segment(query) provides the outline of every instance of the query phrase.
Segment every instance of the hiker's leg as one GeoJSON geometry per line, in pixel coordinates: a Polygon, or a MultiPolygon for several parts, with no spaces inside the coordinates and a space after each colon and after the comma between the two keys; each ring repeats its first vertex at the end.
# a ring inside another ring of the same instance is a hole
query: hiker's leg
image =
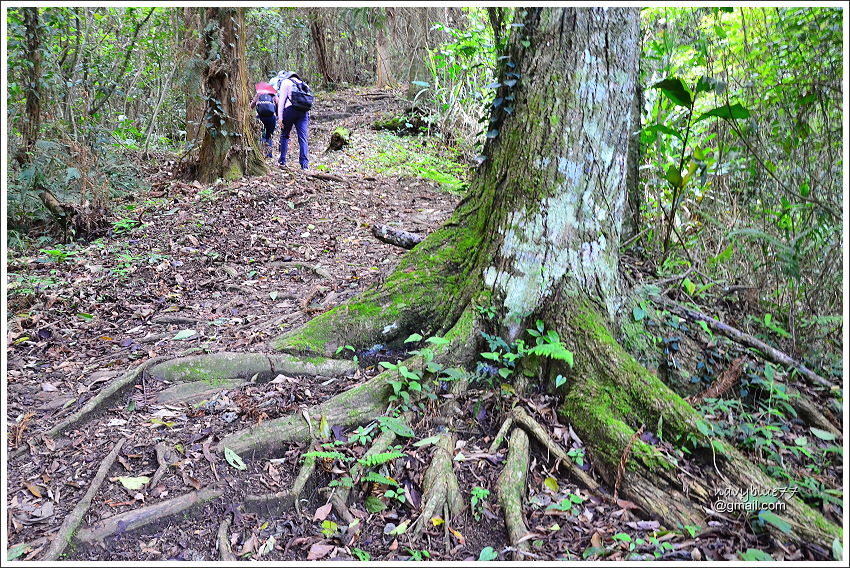
{"type": "Polygon", "coordinates": [[[276,123],[275,117],[264,117],[261,119],[264,126],[264,130],[263,141],[266,147],[265,152],[266,157],[272,157],[272,137],[275,129],[276,123]]]}
{"type": "Polygon", "coordinates": [[[285,165],[290,133],[293,125],[292,118],[292,110],[288,108],[283,111],[283,125],[281,129],[280,140],[280,155],[279,162],[281,165],[285,165]]]}
{"type": "Polygon", "coordinates": [[[307,135],[309,119],[307,112],[304,112],[295,123],[299,144],[299,162],[302,169],[307,169],[309,164],[308,159],[308,140],[307,135]]]}

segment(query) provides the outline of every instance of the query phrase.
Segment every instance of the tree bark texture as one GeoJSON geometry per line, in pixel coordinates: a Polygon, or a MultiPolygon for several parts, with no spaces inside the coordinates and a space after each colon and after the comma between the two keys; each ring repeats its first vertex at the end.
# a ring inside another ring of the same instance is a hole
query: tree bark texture
{"type": "Polygon", "coordinates": [[[325,40],[325,32],[326,28],[321,8],[309,8],[308,15],[311,37],[315,52],[318,70],[326,84],[330,84],[335,82],[335,76],[325,40]]]}
{"type": "Polygon", "coordinates": [[[249,105],[251,98],[248,89],[250,79],[247,73],[244,16],[244,10],[235,8],[206,8],[204,20],[203,40],[207,56],[207,67],[204,82],[206,98],[205,133],[200,151],[197,179],[207,184],[219,178],[238,179],[245,175],[261,175],[267,172],[267,168],[257,145],[252,126],[253,119],[249,105]]]}
{"type": "Polygon", "coordinates": [[[35,7],[22,8],[25,31],[26,53],[31,65],[28,70],[24,87],[26,98],[26,112],[22,126],[22,141],[17,156],[18,162],[23,165],[30,162],[31,153],[34,149],[40,128],[41,110],[41,95],[40,90],[41,68],[41,39],[39,9],[35,7]]]}

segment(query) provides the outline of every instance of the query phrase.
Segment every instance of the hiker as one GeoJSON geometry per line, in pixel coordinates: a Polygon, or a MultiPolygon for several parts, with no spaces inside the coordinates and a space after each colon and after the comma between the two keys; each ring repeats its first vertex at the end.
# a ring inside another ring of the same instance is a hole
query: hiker
{"type": "Polygon", "coordinates": [[[309,88],[295,72],[280,72],[275,80],[279,84],[278,91],[278,98],[280,102],[278,109],[278,123],[281,127],[280,140],[280,153],[279,164],[281,168],[286,167],[286,159],[290,133],[293,125],[297,132],[299,147],[299,162],[302,170],[308,170],[308,141],[307,134],[309,119],[309,110],[312,106],[313,98],[309,88]]]}
{"type": "Polygon", "coordinates": [[[272,136],[276,127],[276,118],[279,102],[274,86],[268,83],[260,82],[255,85],[256,93],[250,104],[250,108],[256,108],[258,120],[263,124],[264,129],[262,137],[262,141],[266,148],[266,157],[272,157],[272,136]]]}

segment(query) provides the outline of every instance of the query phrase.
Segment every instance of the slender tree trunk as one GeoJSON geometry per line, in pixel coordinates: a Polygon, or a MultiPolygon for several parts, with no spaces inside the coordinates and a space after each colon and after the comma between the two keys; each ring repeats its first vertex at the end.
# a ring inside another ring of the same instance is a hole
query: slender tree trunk
{"type": "Polygon", "coordinates": [[[325,39],[325,26],[324,19],[321,8],[308,8],[308,15],[310,26],[311,37],[315,52],[318,69],[325,83],[328,84],[335,82],[335,76],[329,56],[325,39]]]}
{"type": "Polygon", "coordinates": [[[376,37],[376,88],[386,88],[392,81],[389,65],[388,40],[386,32],[389,28],[394,18],[394,8],[373,8],[377,11],[375,19],[376,37]]]}
{"type": "Polygon", "coordinates": [[[18,162],[23,165],[30,162],[32,152],[39,134],[41,119],[41,36],[39,10],[37,7],[22,8],[25,29],[26,57],[31,63],[26,73],[24,92],[26,96],[26,111],[22,126],[22,141],[17,156],[18,162]]]}
{"type": "MultiPolygon", "coordinates": [[[[575,9],[530,8],[519,12],[522,25],[513,30],[507,52],[513,75],[503,75],[497,98],[504,102],[494,108],[490,129],[494,134],[483,148],[486,159],[450,220],[407,254],[385,282],[272,342],[278,350],[332,355],[340,346],[401,342],[413,331],[456,339],[461,347],[450,355],[455,366],[462,352],[472,357],[487,346],[475,344],[480,328],[510,344],[535,345],[530,333],[539,319],[554,346],[572,353],[572,366],[561,359],[526,354],[512,374],[520,391],[527,381],[564,395],[559,412],[588,445],[588,457],[607,487],[671,528],[686,524],[706,526],[706,510],[713,508],[714,490],[769,489],[779,486],[730,445],[701,433],[699,413],[623,350],[610,330],[616,323],[622,295],[618,274],[620,234],[626,207],[627,179],[634,153],[629,151],[640,52],[637,8],[575,9]],[[674,460],[635,434],[644,428],[688,448],[703,477],[681,480],[674,460]],[[493,318],[480,317],[484,306],[493,318]]],[[[793,540],[829,546],[840,530],[796,498],[789,498],[783,516],[793,527],[793,540]]]]}
{"type": "Polygon", "coordinates": [[[253,128],[248,87],[250,82],[245,57],[244,9],[226,8],[206,8],[204,22],[204,41],[207,57],[207,67],[204,83],[207,101],[204,138],[200,150],[197,179],[207,184],[219,178],[237,179],[245,175],[262,175],[268,171],[258,147],[253,128]]]}

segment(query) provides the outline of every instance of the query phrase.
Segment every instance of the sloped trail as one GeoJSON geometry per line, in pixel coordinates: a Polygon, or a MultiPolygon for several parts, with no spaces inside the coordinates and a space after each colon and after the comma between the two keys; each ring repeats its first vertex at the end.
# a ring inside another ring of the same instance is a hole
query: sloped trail
{"type": "MultiPolygon", "coordinates": [[[[367,127],[380,113],[399,110],[403,104],[390,93],[349,91],[325,99],[310,128],[312,174],[273,168],[268,176],[207,187],[170,178],[176,162],[167,156],[151,168],[152,192],[137,199],[128,218],[141,218],[145,226],[81,248],[62,262],[44,262],[44,256],[13,258],[9,271],[41,283],[41,290],[16,307],[9,327],[8,432],[14,456],[7,469],[10,542],[26,559],[119,560],[289,560],[316,558],[420,559],[473,560],[488,546],[503,558],[564,559],[595,547],[602,557],[621,560],[630,550],[610,537],[624,532],[645,540],[634,551],[645,558],[725,558],[739,550],[769,547],[768,539],[747,534],[725,519],[714,520],[700,537],[659,529],[658,522],[636,518],[628,503],[613,504],[577,485],[567,469],[554,467],[545,449],[535,445],[527,469],[530,506],[523,513],[529,534],[515,551],[495,498],[500,476],[511,460],[505,447],[493,442],[508,410],[501,396],[472,390],[457,399],[459,418],[449,434],[441,416],[425,414],[410,423],[415,439],[374,430],[358,443],[344,413],[325,417],[348,460],[396,448],[406,455],[387,463],[382,473],[398,481],[405,500],[383,498],[384,510],[372,513],[367,500],[375,485],[322,490],[346,468],[342,461],[302,458],[316,445],[305,441],[320,418],[314,411],[349,389],[367,384],[378,372],[376,361],[402,355],[377,348],[359,355],[361,363],[299,360],[270,352],[268,340],[343,302],[388,274],[405,251],[377,241],[369,232],[371,224],[391,223],[427,234],[447,219],[458,199],[427,180],[377,173],[378,135],[367,127]],[[270,423],[283,426],[291,440],[275,443],[271,454],[241,453],[242,460],[225,458],[222,450],[248,428],[270,423]],[[452,473],[464,502],[443,510],[430,510],[427,478],[433,457],[452,473]],[[352,147],[324,154],[331,131],[339,125],[352,130],[352,147]],[[582,514],[552,507],[572,495],[583,498],[582,514]],[[478,487],[482,496],[473,511],[467,497],[478,487]],[[197,356],[191,366],[174,359],[197,356]]],[[[569,426],[560,423],[554,398],[536,395],[526,401],[535,421],[546,423],[555,441],[568,445],[578,438],[569,426]]],[[[354,400],[347,406],[366,412],[367,400],[354,400]]]]}

